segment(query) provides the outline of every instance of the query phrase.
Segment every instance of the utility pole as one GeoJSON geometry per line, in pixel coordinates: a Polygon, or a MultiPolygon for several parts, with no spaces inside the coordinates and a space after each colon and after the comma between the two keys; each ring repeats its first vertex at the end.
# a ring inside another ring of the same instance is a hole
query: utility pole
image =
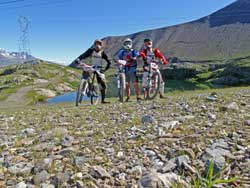
{"type": "Polygon", "coordinates": [[[20,29],[19,40],[19,57],[23,60],[27,59],[31,52],[30,53],[30,49],[29,34],[30,22],[27,17],[21,16],[19,16],[18,20],[20,29]]]}

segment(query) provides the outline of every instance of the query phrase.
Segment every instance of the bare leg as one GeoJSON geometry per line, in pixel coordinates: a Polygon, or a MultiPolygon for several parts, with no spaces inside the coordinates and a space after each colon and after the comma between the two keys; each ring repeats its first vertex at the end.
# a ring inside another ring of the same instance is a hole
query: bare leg
{"type": "Polygon", "coordinates": [[[139,97],[140,93],[139,92],[139,87],[138,82],[134,82],[134,86],[135,92],[137,97],[139,97]]]}
{"type": "Polygon", "coordinates": [[[128,82],[126,82],[126,88],[127,98],[130,98],[131,91],[130,90],[130,83],[128,82]]]}

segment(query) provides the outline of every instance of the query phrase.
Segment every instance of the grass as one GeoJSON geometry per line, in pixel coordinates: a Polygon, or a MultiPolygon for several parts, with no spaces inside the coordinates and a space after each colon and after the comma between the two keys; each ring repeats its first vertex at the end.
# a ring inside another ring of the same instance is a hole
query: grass
{"type": "Polygon", "coordinates": [[[227,184],[232,183],[237,181],[237,178],[223,179],[220,176],[220,171],[218,174],[214,174],[214,165],[213,161],[210,161],[206,176],[204,177],[201,176],[199,172],[198,175],[198,177],[196,178],[193,177],[193,183],[191,185],[192,188],[212,188],[217,185],[222,184],[227,184]]]}
{"type": "Polygon", "coordinates": [[[171,92],[172,91],[179,91],[192,90],[196,90],[209,89],[213,88],[211,84],[205,82],[201,83],[191,79],[187,80],[167,80],[166,84],[165,82],[165,87],[167,87],[167,90],[171,92]]]}
{"type": "Polygon", "coordinates": [[[37,94],[37,92],[33,90],[32,90],[28,92],[26,96],[28,98],[32,99],[32,102],[30,102],[30,105],[34,105],[40,102],[41,103],[45,102],[48,98],[48,97],[41,95],[37,94]]]}
{"type": "Polygon", "coordinates": [[[16,87],[12,88],[8,88],[0,91],[0,101],[2,101],[8,98],[9,96],[10,95],[14,93],[16,93],[19,88],[20,87],[16,87]]]}

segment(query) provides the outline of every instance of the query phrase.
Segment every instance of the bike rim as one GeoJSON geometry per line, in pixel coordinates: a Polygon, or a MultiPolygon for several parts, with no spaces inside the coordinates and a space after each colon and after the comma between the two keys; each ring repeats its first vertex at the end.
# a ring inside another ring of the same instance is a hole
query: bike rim
{"type": "Polygon", "coordinates": [[[149,101],[150,100],[154,99],[159,91],[160,83],[160,77],[158,73],[154,74],[151,78],[151,83],[146,89],[146,97],[149,101]]]}

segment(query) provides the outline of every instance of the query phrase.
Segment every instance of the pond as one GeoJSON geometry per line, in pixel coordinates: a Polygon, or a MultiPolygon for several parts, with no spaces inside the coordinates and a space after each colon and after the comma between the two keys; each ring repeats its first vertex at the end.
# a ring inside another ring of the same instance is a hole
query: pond
{"type": "MultiPolygon", "coordinates": [[[[64,103],[69,102],[75,102],[76,96],[76,92],[70,92],[72,93],[67,93],[62,95],[56,96],[48,100],[47,103],[50,104],[64,103]]],[[[84,100],[88,100],[88,99],[86,96],[82,99],[84,100]]]]}

